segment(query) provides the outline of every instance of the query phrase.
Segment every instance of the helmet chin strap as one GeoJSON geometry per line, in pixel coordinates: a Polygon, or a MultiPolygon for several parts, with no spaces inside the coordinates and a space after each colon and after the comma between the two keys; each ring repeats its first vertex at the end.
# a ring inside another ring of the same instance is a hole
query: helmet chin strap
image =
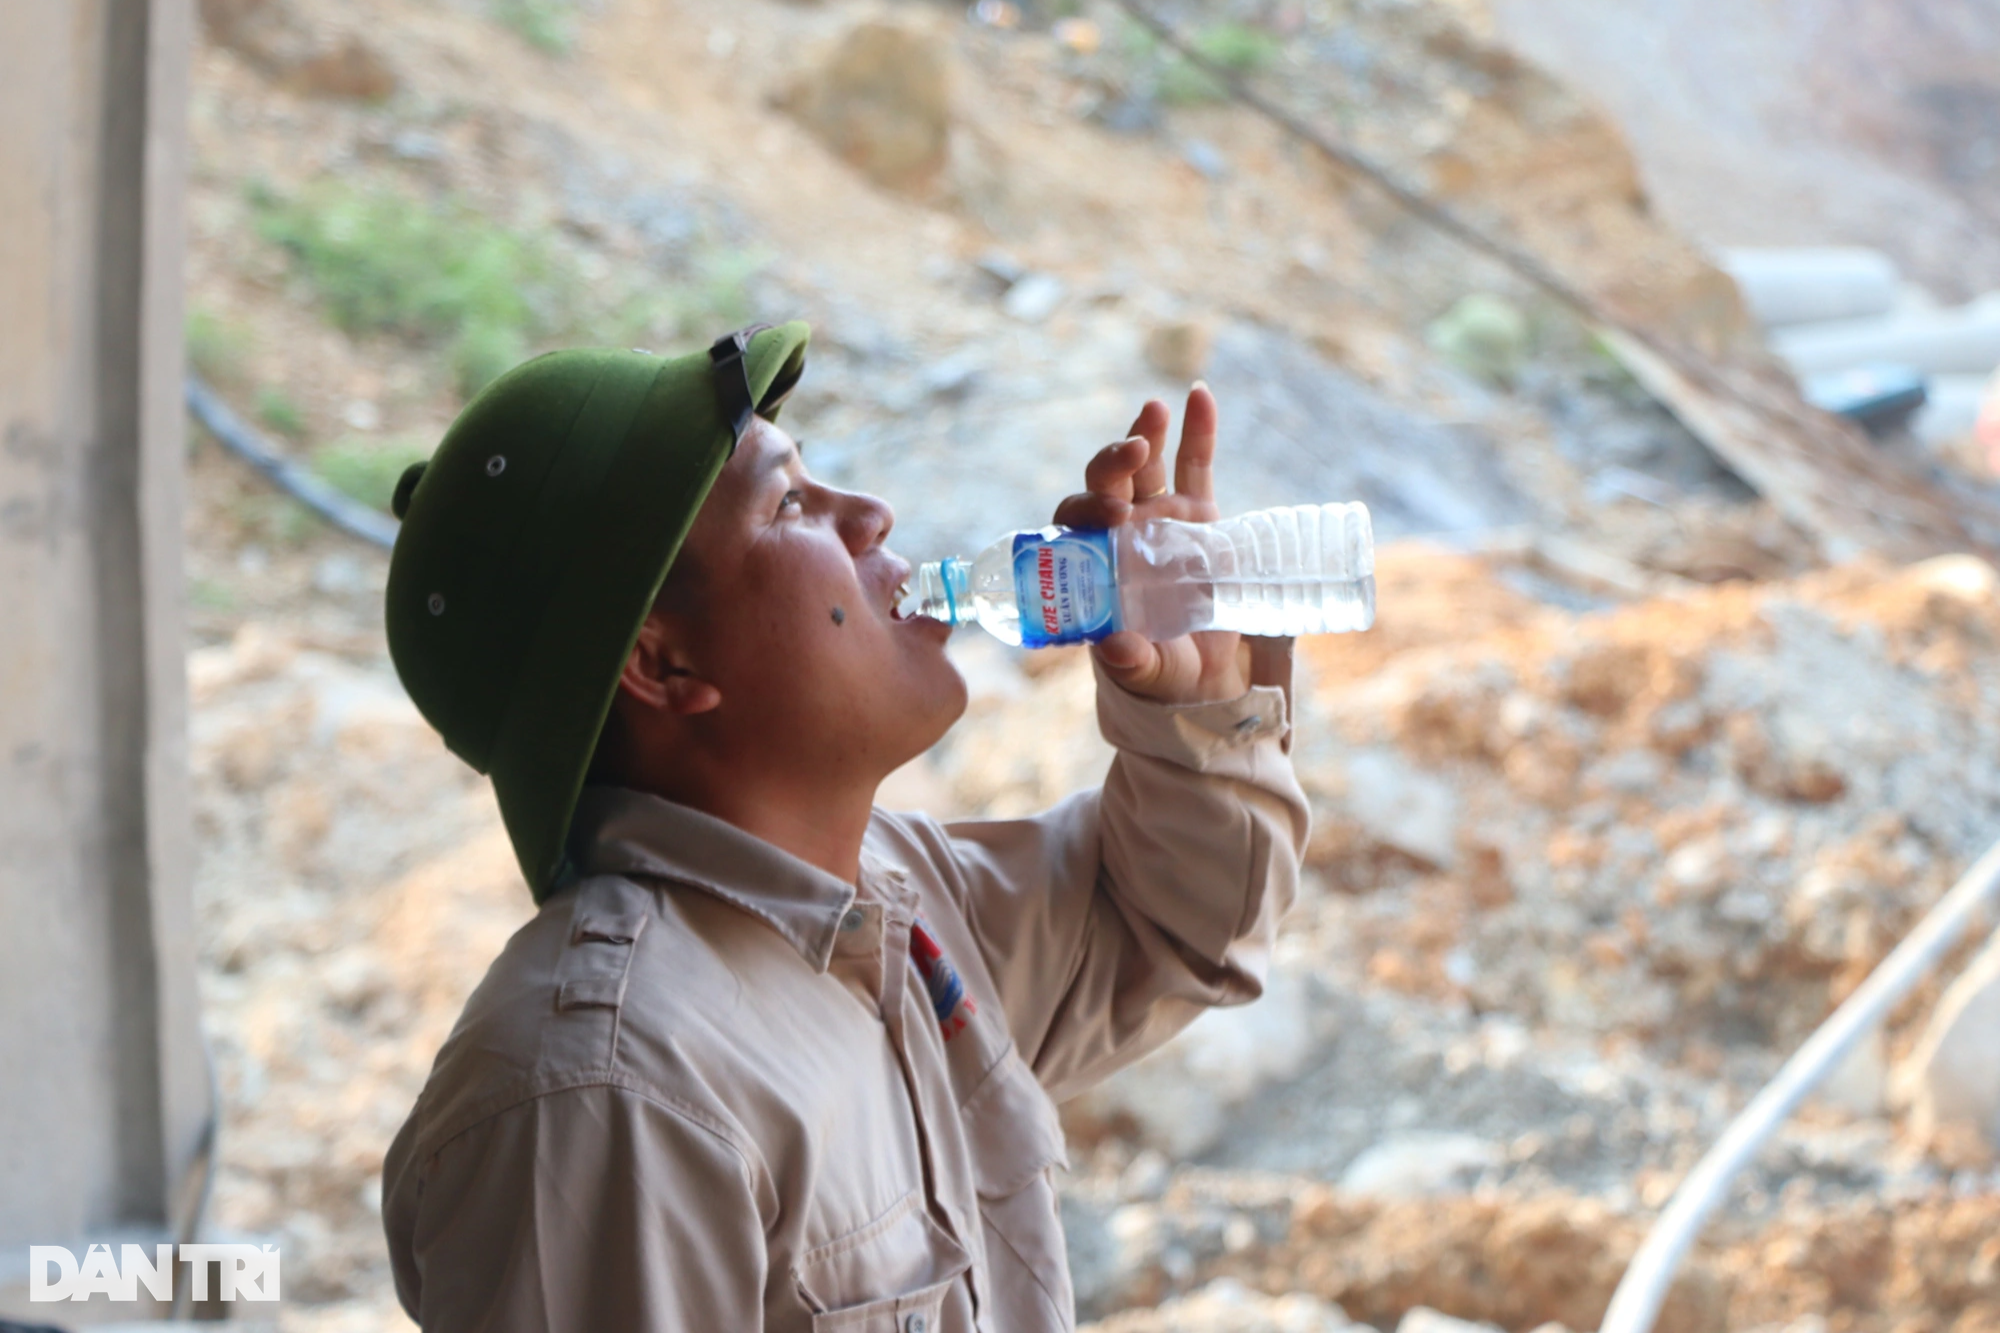
{"type": "Polygon", "coordinates": [[[758,333],[773,326],[766,324],[755,324],[719,338],[709,349],[713,379],[724,416],[730,423],[732,434],[732,452],[743,436],[758,408],[749,383],[745,356],[751,339],[758,333]]]}

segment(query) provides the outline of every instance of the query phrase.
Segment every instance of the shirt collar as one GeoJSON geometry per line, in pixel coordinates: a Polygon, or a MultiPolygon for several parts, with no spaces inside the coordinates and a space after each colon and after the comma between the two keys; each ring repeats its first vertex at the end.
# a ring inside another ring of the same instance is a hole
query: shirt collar
{"type": "MultiPolygon", "coordinates": [[[[582,875],[656,876],[702,890],[758,917],[796,948],[817,973],[827,970],[842,918],[858,896],[856,887],[722,820],[646,793],[617,787],[593,786],[583,791],[570,830],[569,855],[582,875]]],[[[864,878],[878,868],[874,858],[863,853],[864,878]]]]}

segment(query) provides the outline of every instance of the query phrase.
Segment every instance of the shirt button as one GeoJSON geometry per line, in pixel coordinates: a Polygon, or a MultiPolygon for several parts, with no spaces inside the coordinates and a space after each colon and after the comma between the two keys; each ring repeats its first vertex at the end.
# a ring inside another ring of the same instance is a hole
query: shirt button
{"type": "Polygon", "coordinates": [[[844,932],[854,932],[862,928],[865,920],[863,912],[859,908],[848,909],[841,919],[839,928],[844,932]]]}
{"type": "Polygon", "coordinates": [[[911,1313],[905,1321],[905,1333],[926,1333],[928,1325],[926,1317],[920,1313],[911,1313]]]}

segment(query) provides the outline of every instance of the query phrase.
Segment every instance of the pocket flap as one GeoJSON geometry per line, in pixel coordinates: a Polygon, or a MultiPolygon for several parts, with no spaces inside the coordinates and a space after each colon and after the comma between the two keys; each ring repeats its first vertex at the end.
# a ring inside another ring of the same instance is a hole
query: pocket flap
{"type": "Polygon", "coordinates": [[[1065,1141],[1055,1105],[1017,1053],[1009,1050],[962,1109],[968,1140],[973,1151],[977,1188],[982,1197],[999,1198],[1019,1192],[1051,1165],[1068,1166],[1065,1141]]]}
{"type": "Polygon", "coordinates": [[[879,1216],[859,1228],[808,1251],[797,1260],[793,1274],[798,1290],[814,1310],[839,1314],[849,1311],[895,1309],[895,1301],[912,1299],[930,1290],[942,1291],[970,1268],[970,1256],[928,1215],[921,1190],[912,1190],[879,1216]]]}
{"type": "Polygon", "coordinates": [[[885,1298],[865,1305],[814,1314],[811,1325],[812,1333],[939,1333],[944,1302],[952,1286],[970,1267],[969,1259],[957,1272],[930,1286],[901,1296],[885,1298]]]}

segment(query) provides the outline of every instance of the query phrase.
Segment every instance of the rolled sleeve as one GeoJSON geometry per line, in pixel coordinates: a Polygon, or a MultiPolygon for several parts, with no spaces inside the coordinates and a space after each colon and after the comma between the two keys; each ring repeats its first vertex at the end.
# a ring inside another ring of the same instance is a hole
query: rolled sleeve
{"type": "MultiPolygon", "coordinates": [[[[1101,734],[1124,756],[1141,756],[1205,774],[1234,771],[1251,778],[1244,765],[1258,762],[1261,741],[1272,740],[1281,757],[1290,728],[1288,689],[1278,685],[1255,685],[1233,700],[1182,705],[1161,705],[1129,693],[1098,671],[1097,712],[1101,734]]],[[[1279,758],[1287,772],[1290,764],[1279,758]]]]}
{"type": "Polygon", "coordinates": [[[1290,727],[1288,685],[1258,685],[1230,701],[1166,707],[1132,695],[1098,673],[1099,727],[1118,752],[1100,792],[1082,794],[1031,820],[973,821],[949,827],[966,876],[966,910],[999,993],[1015,1043],[1052,1096],[1067,1097],[1165,1041],[1206,1007],[1247,1001],[1260,995],[1278,920],[1294,897],[1307,829],[1306,804],[1283,745],[1290,727]]]}

